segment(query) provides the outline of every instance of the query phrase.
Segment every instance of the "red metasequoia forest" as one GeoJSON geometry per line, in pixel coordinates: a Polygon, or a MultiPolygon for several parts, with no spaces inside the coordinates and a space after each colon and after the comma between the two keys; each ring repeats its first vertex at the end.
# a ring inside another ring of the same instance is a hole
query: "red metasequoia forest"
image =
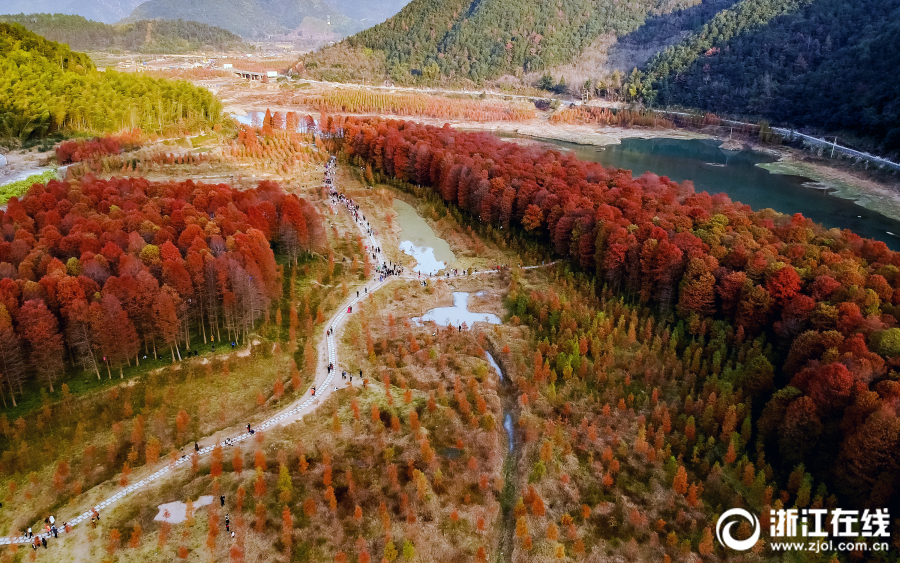
{"type": "Polygon", "coordinates": [[[99,138],[70,140],[60,143],[56,150],[57,162],[62,165],[66,165],[105,156],[119,154],[126,150],[131,150],[139,145],[142,134],[140,128],[117,136],[110,136],[99,138]]]}
{"type": "Polygon", "coordinates": [[[89,177],[80,182],[49,182],[46,186],[35,184],[21,201],[13,197],[0,217],[3,239],[0,243],[0,370],[4,400],[23,394],[34,376],[52,391],[70,359],[99,377],[104,363],[108,374],[146,354],[180,356],[182,346],[190,346],[191,331],[205,338],[241,339],[283,291],[271,244],[294,261],[301,252],[322,249],[326,242],[322,218],[309,202],[286,193],[275,183],[263,182],[255,189],[240,192],[226,185],[197,184],[192,181],[157,183],[138,178],[99,180],[89,177]]]}
{"type": "Polygon", "coordinates": [[[699,347],[723,334],[735,345],[753,341],[773,362],[760,355],[720,376],[755,405],[754,433],[772,458],[780,457],[787,471],[799,463],[821,467],[822,459],[840,459],[839,465],[825,464],[863,495],[891,496],[890,476],[897,466],[900,425],[895,412],[900,400],[896,355],[900,352],[898,269],[900,256],[878,241],[864,239],[848,231],[826,230],[800,215],[785,216],[769,211],[755,212],[721,194],[695,193],[689,182],[681,184],[650,174],[635,178],[629,172],[579,160],[573,156],[502,142],[490,134],[465,132],[407,122],[348,117],[324,117],[323,124],[331,142],[355,162],[385,176],[411,184],[430,186],[446,203],[453,204],[494,227],[521,229],[549,243],[557,255],[569,258],[611,290],[667,315],[676,314],[699,347]]]}

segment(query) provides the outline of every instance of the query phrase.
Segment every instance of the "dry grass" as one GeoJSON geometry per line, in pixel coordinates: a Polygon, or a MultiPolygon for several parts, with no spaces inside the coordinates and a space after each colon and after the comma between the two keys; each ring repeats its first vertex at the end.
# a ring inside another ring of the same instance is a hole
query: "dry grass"
{"type": "MultiPolygon", "coordinates": [[[[157,545],[160,523],[153,521],[158,504],[210,494],[218,486],[227,495],[232,523],[238,530],[246,561],[287,561],[280,538],[282,503],[276,499],[278,482],[277,458],[284,456],[292,473],[293,560],[330,560],[340,548],[355,562],[357,537],[362,536],[374,560],[381,560],[386,538],[377,507],[386,500],[391,520],[390,534],[399,552],[407,540],[416,547],[414,561],[471,560],[481,545],[494,554],[501,529],[499,496],[503,486],[502,466],[506,450],[496,378],[484,360],[483,349],[507,340],[509,331],[523,339],[523,327],[487,327],[467,333],[407,325],[408,318],[450,303],[452,291],[487,291],[483,297],[472,296],[469,309],[503,315],[503,299],[510,277],[493,275],[474,279],[440,280],[423,291],[416,282],[397,281],[368,300],[344,329],[340,355],[345,367],[374,375],[368,389],[336,394],[299,423],[273,430],[244,445],[244,472],[240,477],[231,471],[231,451],[225,454],[225,472],[214,485],[206,459],[195,476],[189,468],[104,511],[102,528],[84,526],[40,556],[49,561],[96,561],[105,557],[111,528],[117,528],[124,537],[114,558],[119,561],[176,560],[180,545],[188,549],[187,561],[227,560],[232,543],[221,528],[212,551],[206,546],[208,507],[197,512],[194,525],[174,525],[164,548],[157,545]],[[253,531],[254,484],[253,451],[265,451],[269,469],[264,473],[266,522],[261,533],[253,531]],[[329,515],[322,484],[324,451],[332,455],[339,502],[336,515],[329,515]],[[398,464],[402,490],[409,496],[416,523],[403,522],[398,495],[387,482],[386,462],[398,464]],[[460,415],[452,392],[457,375],[476,415],[472,421],[460,415]],[[404,468],[412,460],[428,479],[426,494],[420,499],[404,468]],[[371,406],[400,417],[401,431],[370,422],[371,406]],[[438,459],[431,465],[419,460],[421,439],[426,436],[438,459]],[[303,444],[311,467],[305,475],[298,474],[296,452],[298,442],[303,444]],[[318,515],[311,520],[302,514],[300,502],[312,497],[318,505],[318,515]],[[350,468],[359,487],[352,496],[345,490],[343,473],[350,468]],[[248,492],[242,517],[233,504],[240,485],[248,492]],[[144,535],[137,548],[126,547],[134,526],[141,526],[144,535]],[[413,408],[420,413],[422,430],[413,432],[408,419],[413,408]],[[364,318],[374,341],[375,354],[368,354],[363,325],[364,318]],[[357,524],[351,516],[355,503],[363,507],[364,518],[357,524]],[[390,399],[379,380],[386,372],[391,375],[390,399]],[[485,417],[477,413],[475,395],[485,399],[485,417]],[[429,393],[436,397],[437,412],[427,410],[429,393]],[[467,467],[468,455],[480,464],[475,472],[467,467]],[[451,452],[462,443],[463,458],[456,459],[451,452]],[[360,420],[354,419],[353,400],[362,412],[360,420]],[[479,487],[480,474],[487,475],[487,489],[479,487]],[[341,420],[341,431],[335,432],[333,416],[341,420]],[[476,529],[477,520],[484,519],[484,532],[476,529]],[[411,336],[421,348],[412,353],[411,336]],[[404,389],[410,389],[411,401],[407,404],[404,389]]],[[[255,401],[258,392],[270,396],[275,372],[284,374],[292,359],[287,352],[271,353],[272,341],[263,340],[251,357],[230,360],[228,378],[216,369],[211,374],[169,369],[147,378],[146,385],[174,396],[192,414],[197,436],[258,420],[287,402],[288,397],[259,410],[255,401]]],[[[425,215],[439,234],[447,237],[465,266],[484,268],[489,260],[513,264],[516,258],[460,227],[450,216],[425,215]],[[483,250],[475,257],[467,244],[483,250]]],[[[391,192],[383,187],[368,191],[341,169],[338,185],[360,202],[371,221],[390,236],[391,192]]],[[[354,227],[344,211],[327,217],[330,237],[338,263],[356,253],[354,227]]],[[[89,490],[56,514],[78,513],[117,490],[117,478],[89,490]]],[[[298,284],[297,292],[326,291],[320,298],[331,311],[346,289],[333,281],[328,287],[305,277],[298,284]]],[[[29,510],[40,517],[57,501],[35,496],[29,510]]],[[[298,183],[295,189],[323,205],[320,189],[298,183]]],[[[108,440],[112,433],[105,429],[90,436],[94,440],[108,440]]],[[[52,472],[49,467],[37,480],[47,484],[52,472]]],[[[394,241],[384,248],[399,258],[394,241]]],[[[215,502],[216,518],[222,519],[225,513],[215,502]]],[[[139,468],[130,479],[139,480],[145,471],[139,468]]],[[[512,359],[497,357],[504,366],[512,359]]]]}
{"type": "MultiPolygon", "coordinates": [[[[115,487],[112,483],[90,491],[91,484],[116,476],[128,451],[127,442],[134,424],[122,411],[123,405],[134,405],[135,410],[143,406],[148,391],[158,399],[162,396],[164,403],[143,410],[146,421],[146,435],[156,437],[162,444],[161,458],[171,450],[191,443],[196,439],[229,428],[237,429],[258,413],[257,395],[271,396],[276,377],[286,379],[294,360],[286,353],[271,354],[272,343],[257,345],[252,355],[242,358],[235,352],[208,356],[153,370],[143,377],[132,377],[113,388],[78,398],[68,412],[62,405],[55,405],[54,434],[69,436],[63,427],[81,424],[81,438],[76,442],[60,441],[51,459],[44,458],[43,469],[35,471],[32,484],[22,474],[4,478],[0,484],[7,492],[11,481],[18,482],[17,492],[6,497],[5,502],[16,509],[0,512],[0,526],[6,536],[24,529],[58,509],[57,516],[72,515],[85,509],[115,487]],[[57,492],[52,485],[57,462],[67,459],[73,470],[62,491],[57,492]],[[182,409],[192,418],[182,442],[176,440],[174,417],[182,409]],[[84,450],[93,445],[99,457],[95,465],[83,468],[75,461],[82,459],[84,450]],[[106,453],[107,444],[118,444],[113,463],[109,463],[106,453]],[[81,481],[87,493],[73,498],[73,484],[81,481]],[[114,422],[122,422],[123,431],[118,437],[111,431],[114,422]],[[83,424],[91,419],[97,424],[83,424]]],[[[147,469],[136,468],[131,481],[137,480],[156,469],[156,465],[147,469]]],[[[279,405],[292,399],[288,393],[279,405]]],[[[266,406],[277,408],[274,400],[266,406]]],[[[138,462],[144,462],[142,450],[138,462]]],[[[32,455],[42,455],[36,451],[32,455]]]]}

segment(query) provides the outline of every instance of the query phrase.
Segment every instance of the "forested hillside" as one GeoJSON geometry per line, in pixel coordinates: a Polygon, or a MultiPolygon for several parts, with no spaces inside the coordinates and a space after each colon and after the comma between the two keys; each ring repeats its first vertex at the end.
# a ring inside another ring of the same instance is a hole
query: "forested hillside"
{"type": "Polygon", "coordinates": [[[97,71],[87,55],[72,51],[68,46],[46,40],[17,24],[0,23],[0,137],[14,137],[24,140],[62,130],[100,132],[139,128],[148,133],[193,130],[212,127],[221,118],[221,105],[209,91],[182,81],[155,79],[148,76],[97,71]]]}
{"type": "Polygon", "coordinates": [[[187,53],[205,49],[223,50],[240,49],[244,42],[240,37],[224,29],[192,21],[176,20],[146,20],[117,25],[111,25],[87,19],[81,16],[58,14],[0,15],[0,21],[19,23],[27,29],[49,40],[67,44],[70,48],[82,51],[121,50],[148,53],[187,53]]]}
{"type": "MultiPolygon", "coordinates": [[[[359,50],[367,49],[384,52],[386,59],[386,72],[395,80],[433,79],[440,75],[477,81],[502,75],[542,70],[547,67],[569,61],[601,34],[611,32],[623,34],[636,29],[648,17],[695,4],[695,0],[643,0],[627,2],[579,0],[551,3],[532,0],[451,0],[446,2],[435,0],[414,0],[396,15],[384,23],[346,39],[346,45],[359,50]]],[[[322,69],[330,60],[327,51],[303,60],[308,69],[322,69]]]]}
{"type": "Polygon", "coordinates": [[[900,151],[900,103],[896,94],[900,89],[900,77],[894,70],[900,66],[900,0],[745,0],[731,9],[720,13],[700,30],[678,45],[658,55],[648,65],[647,74],[654,91],[649,97],[657,105],[680,104],[721,112],[757,116],[800,127],[806,126],[868,138],[883,151],[892,152],[900,151]]]}

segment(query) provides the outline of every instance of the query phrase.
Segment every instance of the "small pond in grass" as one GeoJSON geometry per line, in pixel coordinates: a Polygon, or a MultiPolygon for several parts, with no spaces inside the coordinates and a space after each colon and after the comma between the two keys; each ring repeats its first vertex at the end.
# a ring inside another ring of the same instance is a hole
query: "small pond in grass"
{"type": "Polygon", "coordinates": [[[465,292],[453,292],[453,307],[440,307],[429,310],[426,314],[419,318],[413,319],[417,322],[423,322],[432,321],[441,326],[454,326],[458,327],[465,323],[470,330],[475,322],[486,322],[492,324],[501,324],[501,320],[497,315],[490,313],[480,313],[469,311],[468,306],[469,293],[465,292]]]}
{"type": "Polygon", "coordinates": [[[449,243],[436,235],[429,225],[416,211],[411,205],[400,200],[394,200],[394,208],[397,213],[396,220],[401,229],[399,249],[414,258],[417,264],[411,269],[415,272],[430,275],[436,273],[454,262],[456,258],[450,248],[449,243]]]}

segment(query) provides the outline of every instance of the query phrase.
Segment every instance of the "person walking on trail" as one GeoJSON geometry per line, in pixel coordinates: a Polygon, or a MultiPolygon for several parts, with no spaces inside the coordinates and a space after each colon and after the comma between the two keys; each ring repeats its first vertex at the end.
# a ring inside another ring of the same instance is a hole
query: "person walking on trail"
{"type": "Polygon", "coordinates": [[[224,495],[220,495],[220,502],[222,507],[226,506],[225,505],[225,497],[224,495]]]}
{"type": "Polygon", "coordinates": [[[200,450],[199,443],[197,442],[195,442],[195,452],[199,452],[200,450]]]}
{"type": "Polygon", "coordinates": [[[41,542],[44,548],[47,549],[47,545],[48,543],[46,537],[41,536],[41,542]]]}
{"type": "Polygon", "coordinates": [[[226,513],[225,522],[226,532],[229,532],[230,530],[230,516],[227,514],[226,513]]]}
{"type": "Polygon", "coordinates": [[[313,387],[311,389],[311,395],[314,396],[315,396],[316,389],[317,388],[313,387]]]}

